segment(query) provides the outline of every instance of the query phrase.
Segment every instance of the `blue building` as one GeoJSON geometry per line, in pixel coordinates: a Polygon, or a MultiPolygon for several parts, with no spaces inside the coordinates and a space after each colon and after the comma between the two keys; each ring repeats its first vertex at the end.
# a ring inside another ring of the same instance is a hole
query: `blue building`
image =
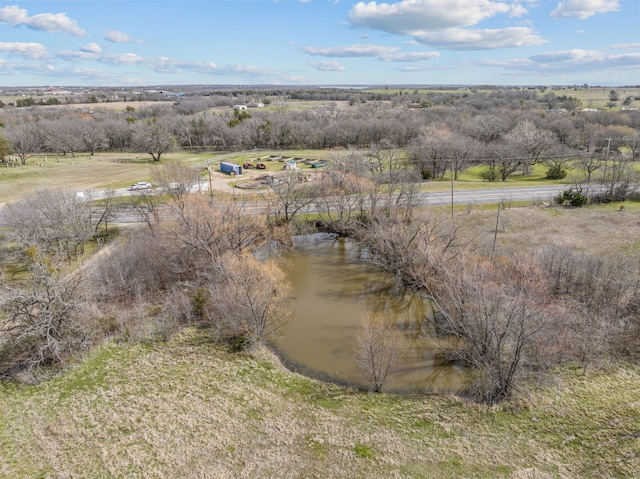
{"type": "Polygon", "coordinates": [[[228,162],[221,162],[220,165],[220,171],[231,175],[242,175],[242,166],[238,165],[228,162]]]}

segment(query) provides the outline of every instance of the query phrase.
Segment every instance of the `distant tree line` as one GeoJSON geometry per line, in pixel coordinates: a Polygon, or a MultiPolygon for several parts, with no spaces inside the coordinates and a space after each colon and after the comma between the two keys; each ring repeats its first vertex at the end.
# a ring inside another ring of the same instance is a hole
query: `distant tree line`
{"type": "Polygon", "coordinates": [[[172,102],[159,102],[140,108],[129,107],[122,111],[96,110],[91,112],[35,108],[2,109],[0,134],[6,141],[3,158],[12,153],[23,165],[36,154],[74,155],[79,152],[122,151],[146,151],[156,162],[175,148],[196,151],[238,151],[250,149],[331,149],[368,148],[385,142],[403,150],[424,179],[440,179],[451,173],[456,176],[470,165],[483,165],[482,176],[488,181],[503,181],[515,174],[528,175],[533,165],[545,164],[549,179],[563,179],[571,166],[581,169],[590,181],[596,169],[604,172],[605,163],[614,161],[627,166],[640,155],[640,113],[636,111],[579,111],[580,102],[574,98],[526,89],[392,94],[366,94],[341,90],[327,92],[301,89],[270,98],[268,107],[236,111],[230,105],[259,98],[255,92],[186,97],[172,102]],[[298,107],[289,98],[317,100],[304,107],[298,107]],[[222,110],[214,109],[221,104],[229,107],[222,110]]]}

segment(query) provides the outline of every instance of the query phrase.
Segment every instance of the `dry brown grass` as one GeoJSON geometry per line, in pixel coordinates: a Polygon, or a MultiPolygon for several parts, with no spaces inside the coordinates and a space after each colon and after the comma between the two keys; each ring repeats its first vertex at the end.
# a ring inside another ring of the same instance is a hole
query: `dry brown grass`
{"type": "Polygon", "coordinates": [[[585,377],[568,370],[561,382],[530,395],[527,407],[511,411],[478,407],[449,396],[411,397],[360,393],[308,379],[285,370],[272,354],[263,349],[250,356],[233,354],[213,345],[203,332],[188,330],[167,343],[105,345],[75,368],[36,387],[6,385],[0,388],[0,476],[16,478],[46,477],[269,478],[444,478],[477,477],[551,478],[632,477],[640,465],[637,451],[640,422],[640,371],[633,367],[585,377]]]}
{"type": "MultiPolygon", "coordinates": [[[[554,245],[571,247],[577,252],[608,256],[624,254],[640,255],[640,203],[628,203],[605,206],[596,206],[580,208],[560,207],[521,207],[504,210],[500,212],[497,241],[497,253],[505,249],[532,249],[546,245],[554,245]]],[[[485,244],[492,242],[496,223],[497,210],[476,211],[458,216],[464,223],[467,235],[479,236],[485,244]]]]}

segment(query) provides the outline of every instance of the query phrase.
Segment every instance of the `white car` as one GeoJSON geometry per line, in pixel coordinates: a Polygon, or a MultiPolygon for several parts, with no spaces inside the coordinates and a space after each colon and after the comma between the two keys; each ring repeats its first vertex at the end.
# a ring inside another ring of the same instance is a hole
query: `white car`
{"type": "Polygon", "coordinates": [[[127,189],[130,191],[139,190],[152,188],[152,187],[151,183],[147,182],[139,182],[132,185],[127,189]]]}

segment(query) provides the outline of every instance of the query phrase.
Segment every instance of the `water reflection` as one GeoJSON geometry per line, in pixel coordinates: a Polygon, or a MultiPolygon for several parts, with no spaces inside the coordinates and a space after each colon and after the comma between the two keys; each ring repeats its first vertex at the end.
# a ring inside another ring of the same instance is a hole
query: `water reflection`
{"type": "Polygon", "coordinates": [[[326,380],[368,388],[356,366],[355,359],[356,338],[362,318],[371,313],[380,314],[395,327],[401,339],[401,357],[398,368],[384,388],[388,391],[417,392],[427,390],[458,390],[464,381],[462,370],[439,360],[438,339],[426,337],[424,331],[430,330],[423,323],[433,316],[432,304],[427,298],[414,292],[407,292],[393,278],[368,262],[368,253],[352,241],[327,235],[311,235],[296,238],[296,251],[287,257],[288,274],[293,286],[293,318],[281,331],[273,346],[290,366],[306,374],[326,380]]]}

